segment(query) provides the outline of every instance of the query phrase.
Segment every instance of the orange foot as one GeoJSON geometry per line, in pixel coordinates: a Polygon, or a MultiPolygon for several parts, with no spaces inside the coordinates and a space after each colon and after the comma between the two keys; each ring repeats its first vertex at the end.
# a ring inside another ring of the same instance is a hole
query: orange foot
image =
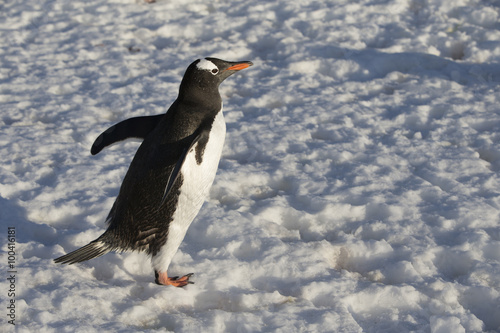
{"type": "Polygon", "coordinates": [[[172,277],[173,278],[168,277],[167,272],[159,272],[155,271],[155,282],[160,285],[171,285],[177,287],[183,287],[187,285],[188,284],[194,284],[194,282],[188,280],[195,273],[190,273],[186,275],[179,278],[178,276],[172,277]]]}

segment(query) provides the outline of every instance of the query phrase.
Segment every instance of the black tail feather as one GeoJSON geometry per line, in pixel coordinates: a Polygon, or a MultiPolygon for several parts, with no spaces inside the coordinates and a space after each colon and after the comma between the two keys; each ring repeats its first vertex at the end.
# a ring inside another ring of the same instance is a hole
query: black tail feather
{"type": "Polygon", "coordinates": [[[98,239],[72,252],[58,258],[54,259],[54,263],[68,264],[72,264],[92,259],[103,255],[111,251],[113,249],[104,242],[98,239]]]}

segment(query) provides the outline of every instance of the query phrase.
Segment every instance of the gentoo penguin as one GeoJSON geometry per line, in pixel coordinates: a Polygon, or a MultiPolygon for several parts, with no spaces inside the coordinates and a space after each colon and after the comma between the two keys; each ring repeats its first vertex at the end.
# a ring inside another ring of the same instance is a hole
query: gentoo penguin
{"type": "Polygon", "coordinates": [[[111,251],[144,251],[150,256],[155,273],[155,282],[162,285],[184,286],[188,284],[191,273],[181,277],[168,277],[167,270],[191,223],[200,209],[214,180],[225,138],[225,124],[222,112],[222,101],[218,88],[221,82],[234,73],[253,65],[250,61],[231,62],[213,58],[197,59],[187,68],[181,83],[178,96],[166,114],[153,116],[132,118],[119,123],[100,135],[92,147],[91,153],[96,154],[110,144],[132,137],[144,139],[134,157],[126,174],[117,197],[106,220],[108,228],[100,237],[83,247],[56,259],[55,262],[71,264],[88,260],[105,254],[111,251]]]}

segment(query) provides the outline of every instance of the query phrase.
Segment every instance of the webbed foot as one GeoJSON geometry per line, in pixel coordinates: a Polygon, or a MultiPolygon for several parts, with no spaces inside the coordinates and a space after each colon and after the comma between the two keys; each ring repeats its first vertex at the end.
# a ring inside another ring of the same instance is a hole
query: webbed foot
{"type": "Polygon", "coordinates": [[[183,287],[189,284],[194,284],[194,282],[188,280],[195,273],[190,273],[185,275],[181,277],[176,276],[174,277],[168,277],[167,272],[159,272],[155,271],[155,282],[159,285],[171,285],[177,287],[183,287]]]}

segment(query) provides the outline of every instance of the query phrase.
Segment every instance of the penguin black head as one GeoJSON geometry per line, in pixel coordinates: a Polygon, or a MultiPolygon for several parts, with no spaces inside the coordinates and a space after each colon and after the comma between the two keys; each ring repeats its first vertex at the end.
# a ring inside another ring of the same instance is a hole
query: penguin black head
{"type": "Polygon", "coordinates": [[[240,70],[247,68],[253,65],[253,63],[249,61],[243,61],[235,62],[225,61],[220,59],[207,57],[203,59],[199,59],[193,62],[187,69],[181,83],[179,97],[190,97],[207,94],[214,94],[219,97],[218,89],[219,85],[228,77],[240,70]]]}

